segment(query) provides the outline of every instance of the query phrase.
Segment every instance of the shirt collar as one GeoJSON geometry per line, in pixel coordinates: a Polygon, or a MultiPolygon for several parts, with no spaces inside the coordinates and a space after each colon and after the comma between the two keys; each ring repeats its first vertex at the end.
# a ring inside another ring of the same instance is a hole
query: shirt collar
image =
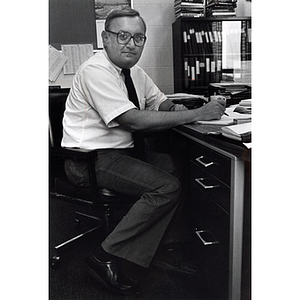
{"type": "Polygon", "coordinates": [[[122,68],[119,67],[112,62],[108,56],[108,55],[105,49],[103,49],[103,52],[108,61],[109,61],[116,70],[121,77],[122,75],[122,68]]]}

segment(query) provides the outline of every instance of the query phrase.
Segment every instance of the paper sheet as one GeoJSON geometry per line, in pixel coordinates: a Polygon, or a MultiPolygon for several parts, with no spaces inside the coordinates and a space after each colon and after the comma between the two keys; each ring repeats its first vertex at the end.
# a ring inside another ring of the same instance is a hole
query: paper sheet
{"type": "Polygon", "coordinates": [[[62,45],[62,53],[69,58],[67,62],[64,66],[64,74],[75,74],[78,69],[80,65],[93,55],[93,45],[91,44],[78,44],[74,45],[62,45]]]}
{"type": "Polygon", "coordinates": [[[224,115],[220,118],[222,119],[217,120],[203,121],[197,121],[196,123],[200,124],[213,125],[228,125],[235,124],[235,120],[232,117],[224,115]]]}
{"type": "Polygon", "coordinates": [[[62,70],[62,69],[68,58],[63,54],[55,48],[53,46],[49,45],[49,80],[53,82],[56,80],[62,70]]]}
{"type": "Polygon", "coordinates": [[[240,124],[224,127],[223,126],[222,131],[224,131],[238,136],[245,133],[250,132],[251,132],[252,123],[248,122],[250,123],[246,123],[240,124]]]}
{"type": "Polygon", "coordinates": [[[235,106],[231,106],[227,108],[226,108],[225,112],[229,115],[229,117],[234,119],[237,120],[251,120],[251,114],[242,114],[234,111],[237,106],[236,104],[235,106]]]}

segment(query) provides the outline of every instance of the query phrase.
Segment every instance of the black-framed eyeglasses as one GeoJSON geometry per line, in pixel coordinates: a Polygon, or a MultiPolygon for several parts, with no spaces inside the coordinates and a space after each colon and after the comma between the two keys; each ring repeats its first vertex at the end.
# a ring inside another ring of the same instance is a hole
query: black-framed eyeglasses
{"type": "Polygon", "coordinates": [[[115,32],[108,30],[104,30],[107,32],[112,33],[117,35],[117,42],[120,44],[127,44],[130,40],[132,38],[136,47],[141,47],[145,44],[146,38],[146,36],[145,35],[140,33],[133,35],[132,35],[128,32],[120,30],[119,32],[115,32]]]}

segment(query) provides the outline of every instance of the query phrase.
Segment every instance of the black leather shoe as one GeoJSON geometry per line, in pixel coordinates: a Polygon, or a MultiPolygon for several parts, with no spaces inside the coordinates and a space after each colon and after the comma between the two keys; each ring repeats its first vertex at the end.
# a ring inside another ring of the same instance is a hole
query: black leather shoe
{"type": "Polygon", "coordinates": [[[86,259],[86,263],[89,267],[92,274],[98,281],[112,292],[124,295],[132,294],[137,291],[138,282],[134,280],[127,275],[119,271],[116,264],[115,260],[112,259],[108,261],[103,262],[98,259],[93,255],[86,259]]]}

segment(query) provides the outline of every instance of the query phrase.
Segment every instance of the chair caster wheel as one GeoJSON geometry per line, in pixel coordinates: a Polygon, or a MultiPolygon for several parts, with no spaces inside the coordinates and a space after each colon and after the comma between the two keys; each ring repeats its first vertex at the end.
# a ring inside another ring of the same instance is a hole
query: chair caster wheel
{"type": "Polygon", "coordinates": [[[74,221],[75,222],[75,226],[78,227],[80,226],[80,220],[76,218],[74,221]]]}
{"type": "Polygon", "coordinates": [[[61,266],[60,257],[58,256],[53,256],[50,261],[50,265],[52,269],[59,269],[61,266]]]}

